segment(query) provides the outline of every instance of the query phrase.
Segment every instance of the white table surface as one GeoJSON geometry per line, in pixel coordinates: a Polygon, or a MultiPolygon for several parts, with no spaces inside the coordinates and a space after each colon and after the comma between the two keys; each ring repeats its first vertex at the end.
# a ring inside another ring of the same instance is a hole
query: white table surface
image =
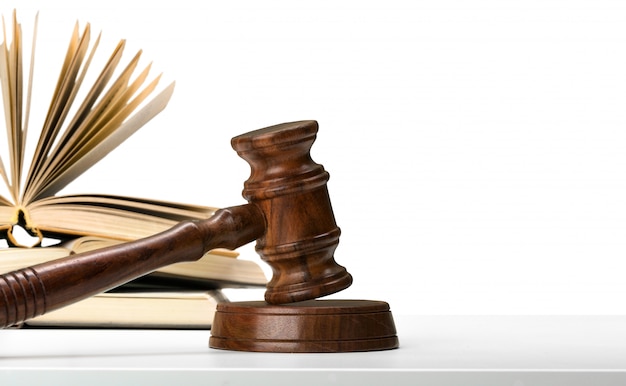
{"type": "Polygon", "coordinates": [[[626,317],[622,316],[545,316],[394,316],[400,342],[400,349],[376,352],[329,354],[289,354],[251,353],[208,349],[209,331],[28,329],[0,331],[0,379],[2,385],[193,385],[309,385],[332,384],[367,385],[507,385],[514,386],[537,385],[626,385],[626,317]]]}

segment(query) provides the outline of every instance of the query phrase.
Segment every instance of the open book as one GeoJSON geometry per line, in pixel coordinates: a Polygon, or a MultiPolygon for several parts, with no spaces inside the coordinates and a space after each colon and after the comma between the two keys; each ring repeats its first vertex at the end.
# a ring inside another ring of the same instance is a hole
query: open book
{"type": "Polygon", "coordinates": [[[111,195],[79,195],[57,196],[58,192],[100,160],[166,107],[173,92],[174,82],[157,92],[161,74],[149,80],[150,65],[139,69],[141,50],[122,66],[125,42],[121,40],[102,67],[89,71],[100,40],[99,35],[93,39],[89,23],[81,30],[77,22],[72,32],[68,29],[69,41],[64,61],[58,64],[43,60],[45,66],[60,66],[55,90],[37,90],[37,93],[50,93],[50,103],[41,127],[29,127],[37,35],[37,16],[34,21],[32,36],[25,37],[14,10],[10,24],[2,20],[4,34],[0,50],[0,78],[3,107],[0,112],[4,116],[6,139],[0,138],[0,177],[6,188],[4,193],[0,192],[0,236],[5,238],[9,246],[37,246],[48,236],[59,239],[91,235],[127,240],[148,236],[169,228],[181,220],[208,218],[214,213],[215,208],[111,195]],[[27,244],[15,238],[14,229],[24,229],[35,239],[27,244]],[[27,152],[27,139],[33,136],[37,139],[31,155],[27,152]],[[25,52],[25,47],[30,47],[32,52],[25,52]]]}

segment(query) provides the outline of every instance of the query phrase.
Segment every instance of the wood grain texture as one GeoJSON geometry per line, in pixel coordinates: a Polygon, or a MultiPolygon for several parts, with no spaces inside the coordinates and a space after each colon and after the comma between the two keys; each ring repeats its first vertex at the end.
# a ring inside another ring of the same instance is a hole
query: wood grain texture
{"type": "Polygon", "coordinates": [[[256,249],[260,256],[272,268],[273,276],[268,284],[264,299],[270,304],[280,304],[313,299],[343,290],[352,284],[352,278],[345,268],[335,262],[334,253],[339,241],[340,231],[335,220],[327,188],[329,173],[311,159],[310,150],[318,130],[317,121],[300,121],[281,124],[255,131],[233,138],[231,144],[238,154],[251,165],[251,175],[244,185],[243,196],[250,202],[258,205],[266,216],[268,230],[257,242],[256,249]]]}
{"type": "Polygon", "coordinates": [[[310,300],[291,304],[273,305],[263,302],[245,302],[223,303],[218,305],[211,331],[209,346],[213,348],[240,351],[267,352],[343,352],[385,350],[400,347],[393,318],[389,306],[386,302],[367,300],[310,300]]]}

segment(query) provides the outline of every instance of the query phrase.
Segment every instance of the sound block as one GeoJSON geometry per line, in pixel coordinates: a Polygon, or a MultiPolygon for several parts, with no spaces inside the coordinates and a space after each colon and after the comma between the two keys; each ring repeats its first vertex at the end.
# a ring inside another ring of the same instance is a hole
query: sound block
{"type": "Polygon", "coordinates": [[[262,301],[236,302],[218,304],[212,326],[209,347],[217,349],[257,352],[305,353],[371,351],[394,349],[400,346],[389,305],[385,302],[368,300],[310,300],[300,302],[278,305],[272,305],[262,301]]]}

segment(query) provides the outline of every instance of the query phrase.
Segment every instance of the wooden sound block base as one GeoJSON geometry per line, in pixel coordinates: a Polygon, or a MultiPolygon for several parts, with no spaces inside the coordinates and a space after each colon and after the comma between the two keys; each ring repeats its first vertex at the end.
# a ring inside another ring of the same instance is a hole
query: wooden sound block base
{"type": "Polygon", "coordinates": [[[211,331],[209,347],[217,349],[258,352],[306,353],[372,351],[393,349],[399,347],[399,343],[394,322],[389,306],[386,302],[365,300],[311,300],[301,302],[278,305],[273,305],[259,301],[222,303],[218,304],[211,331]]]}

